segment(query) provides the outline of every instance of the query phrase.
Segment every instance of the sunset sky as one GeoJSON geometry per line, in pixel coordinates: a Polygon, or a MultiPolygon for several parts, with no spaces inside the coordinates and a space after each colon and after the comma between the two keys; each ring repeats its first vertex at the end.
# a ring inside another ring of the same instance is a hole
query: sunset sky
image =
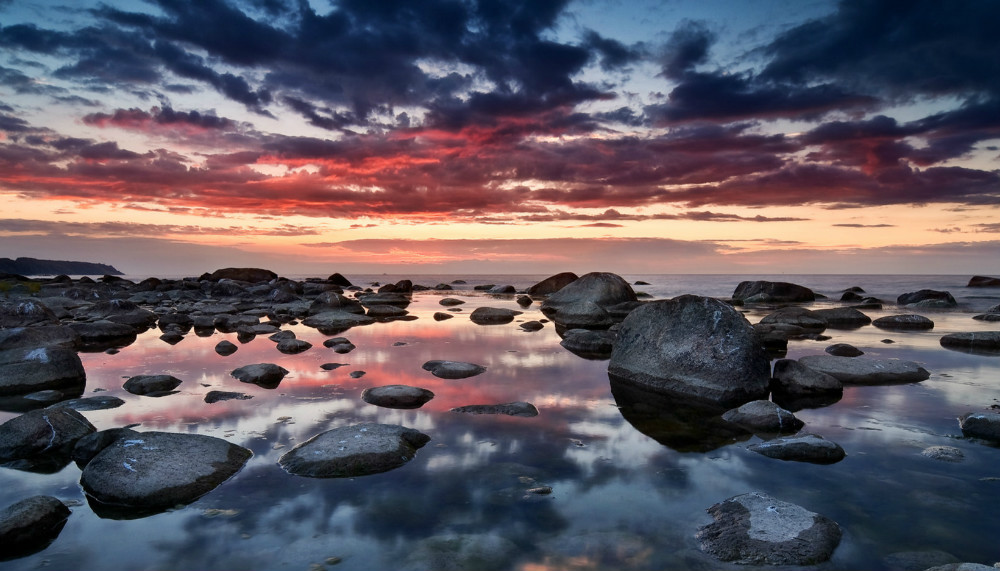
{"type": "Polygon", "coordinates": [[[283,274],[343,272],[484,273],[618,272],[623,273],[1000,273],[1000,1],[661,0],[149,0],[0,0],[0,256],[107,262],[133,275],[193,275],[227,266],[263,266],[283,274]]]}

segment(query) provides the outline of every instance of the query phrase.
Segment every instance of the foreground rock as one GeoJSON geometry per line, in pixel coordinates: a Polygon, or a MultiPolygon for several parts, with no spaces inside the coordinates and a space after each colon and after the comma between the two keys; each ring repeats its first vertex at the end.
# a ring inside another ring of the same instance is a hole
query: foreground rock
{"type": "Polygon", "coordinates": [[[37,495],[17,502],[0,511],[0,561],[23,557],[41,551],[54,541],[61,531],[71,513],[69,509],[59,500],[51,496],[37,495]]]}
{"type": "Polygon", "coordinates": [[[715,299],[685,294],[672,300],[650,302],[634,310],[622,323],[609,363],[609,374],[616,379],[680,398],[696,400],[727,408],[766,397],[770,374],[768,359],[751,326],[742,315],[729,305],[715,299]]]}
{"type": "Polygon", "coordinates": [[[964,436],[989,440],[995,442],[1000,442],[1000,413],[989,412],[987,413],[969,413],[959,418],[960,427],[964,436]]]}
{"type": "Polygon", "coordinates": [[[277,387],[289,371],[275,364],[269,363],[262,363],[260,364],[253,364],[238,368],[232,371],[231,375],[242,382],[255,384],[267,389],[273,389],[277,387]]]}
{"type": "Polygon", "coordinates": [[[46,457],[67,457],[76,441],[96,431],[95,427],[77,411],[66,408],[54,408],[31,411],[13,418],[0,425],[0,462],[22,460],[46,462],[46,457]]]}
{"type": "Polygon", "coordinates": [[[774,439],[748,446],[748,450],[776,459],[821,464],[830,464],[838,462],[844,458],[846,454],[842,447],[817,435],[811,434],[801,434],[794,436],[774,439]]]}
{"type": "Polygon", "coordinates": [[[789,411],[768,400],[755,400],[728,411],[722,415],[723,419],[756,433],[795,433],[805,424],[789,411]]]}
{"type": "Polygon", "coordinates": [[[460,407],[452,408],[451,412],[463,413],[477,415],[481,414],[494,415],[503,415],[521,417],[534,417],[538,415],[538,411],[536,407],[530,403],[518,401],[518,402],[484,405],[469,405],[460,407]]]}
{"type": "Polygon", "coordinates": [[[737,285],[731,299],[748,303],[784,303],[807,302],[815,301],[815,295],[812,290],[803,286],[786,282],[754,281],[744,281],[737,285]]]}
{"type": "Polygon", "coordinates": [[[143,395],[153,397],[159,397],[173,394],[182,381],[170,375],[162,374],[164,375],[139,375],[131,377],[124,383],[123,388],[130,393],[137,395],[143,395]]]}
{"type": "Polygon", "coordinates": [[[941,346],[950,349],[972,352],[980,352],[988,354],[994,354],[1000,352],[1000,331],[985,331],[983,332],[970,332],[954,333],[943,336],[940,340],[941,346]]]}
{"type": "Polygon", "coordinates": [[[394,425],[367,423],[338,428],[321,433],[298,445],[279,459],[279,464],[291,474],[310,477],[354,477],[385,472],[402,466],[413,458],[417,450],[430,441],[430,437],[416,430],[394,425]]]}
{"type": "Polygon", "coordinates": [[[877,319],[872,322],[874,326],[882,329],[897,330],[929,330],[934,328],[934,322],[928,318],[920,315],[912,314],[906,314],[902,315],[895,315],[885,316],[877,319]]]}
{"type": "Polygon", "coordinates": [[[845,384],[858,385],[875,385],[919,382],[925,380],[930,376],[929,372],[915,362],[892,359],[867,359],[859,357],[839,357],[831,355],[808,355],[799,359],[799,363],[815,371],[825,373],[836,378],[845,384]]]}
{"type": "Polygon", "coordinates": [[[0,301],[0,329],[38,325],[57,325],[59,320],[53,311],[43,304],[35,300],[23,300],[14,302],[0,301]]]}
{"type": "Polygon", "coordinates": [[[434,397],[434,393],[426,389],[399,384],[367,388],[363,391],[361,396],[362,400],[370,404],[387,408],[402,409],[417,409],[434,397]]]}
{"type": "Polygon", "coordinates": [[[512,322],[515,316],[522,314],[524,312],[503,308],[483,307],[479,307],[470,314],[470,319],[475,323],[481,325],[487,325],[504,324],[512,322]]]}
{"type": "Polygon", "coordinates": [[[79,334],[69,327],[62,325],[46,325],[45,326],[19,327],[4,329],[0,329],[0,346],[4,351],[19,348],[27,348],[32,349],[42,347],[60,346],[71,349],[77,346],[81,340],[79,334]]]}
{"type": "Polygon", "coordinates": [[[431,360],[423,364],[422,368],[427,371],[440,378],[449,379],[462,379],[478,375],[486,371],[486,367],[476,364],[463,362],[442,360],[431,360]]]}
{"type": "Polygon", "coordinates": [[[828,560],[840,542],[842,532],[837,524],[824,516],[808,511],[797,505],[777,500],[763,493],[755,492],[733,497],[711,507],[707,511],[716,521],[701,528],[697,534],[703,551],[723,561],[754,565],[812,565],[828,560]]]}
{"type": "Polygon", "coordinates": [[[19,395],[45,390],[58,390],[68,393],[82,394],[86,381],[86,374],[80,358],[75,351],[59,346],[50,347],[25,348],[0,351],[0,396],[19,395]]]}
{"type": "Polygon", "coordinates": [[[155,512],[190,503],[212,490],[239,471],[252,455],[252,451],[221,439],[204,435],[157,432],[141,432],[136,436],[119,438],[98,453],[83,469],[80,482],[96,511],[126,517],[134,510],[142,514],[155,512]]]}

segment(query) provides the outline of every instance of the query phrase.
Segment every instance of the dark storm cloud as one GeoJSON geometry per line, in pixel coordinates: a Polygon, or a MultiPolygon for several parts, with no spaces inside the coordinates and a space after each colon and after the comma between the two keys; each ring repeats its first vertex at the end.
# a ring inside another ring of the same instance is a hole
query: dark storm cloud
{"type": "Polygon", "coordinates": [[[150,123],[167,126],[176,125],[182,125],[211,130],[226,130],[234,128],[234,122],[227,118],[219,117],[212,113],[201,113],[197,111],[176,111],[170,107],[154,108],[149,112],[139,109],[119,109],[111,113],[94,113],[86,115],[82,119],[85,124],[102,126],[111,125],[128,128],[139,128],[150,123]]]}

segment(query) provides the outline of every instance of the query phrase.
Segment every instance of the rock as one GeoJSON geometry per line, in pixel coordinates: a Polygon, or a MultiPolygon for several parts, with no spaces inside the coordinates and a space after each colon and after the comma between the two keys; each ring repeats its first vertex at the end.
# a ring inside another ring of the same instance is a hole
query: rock
{"type": "Polygon", "coordinates": [[[824,516],[808,511],[797,505],[777,500],[763,493],[755,492],[732,497],[707,509],[715,521],[699,529],[696,536],[700,540],[703,551],[723,561],[753,565],[812,565],[829,560],[840,541],[842,532],[837,524],[824,516]]]}
{"type": "Polygon", "coordinates": [[[238,350],[238,346],[227,340],[221,340],[215,347],[215,352],[222,356],[228,356],[232,354],[238,350]]]}
{"type": "Polygon", "coordinates": [[[327,281],[334,285],[346,288],[348,287],[352,287],[353,284],[345,277],[339,273],[336,272],[327,278],[327,281]]]}
{"type": "Polygon", "coordinates": [[[799,363],[811,369],[831,375],[845,384],[860,385],[872,385],[919,382],[927,379],[931,375],[916,362],[893,359],[870,359],[843,357],[828,355],[809,355],[800,358],[799,363]]]}
{"type": "Polygon", "coordinates": [[[95,427],[77,411],[67,408],[48,408],[29,412],[13,418],[0,425],[0,463],[15,460],[28,460],[40,456],[56,456],[67,455],[77,440],[96,431],[95,427]]]}
{"type": "Polygon", "coordinates": [[[470,319],[475,323],[481,325],[485,325],[504,324],[512,322],[515,316],[522,314],[524,312],[503,308],[479,307],[470,314],[470,319]]]}
{"type": "Polygon", "coordinates": [[[486,371],[486,367],[471,363],[442,360],[431,360],[423,364],[422,368],[437,377],[447,379],[462,379],[478,375],[486,371]]]}
{"type": "Polygon", "coordinates": [[[826,320],[830,328],[858,328],[872,323],[872,319],[857,309],[849,307],[840,307],[842,308],[821,309],[815,310],[813,313],[826,320]]]}
{"type": "Polygon", "coordinates": [[[98,515],[134,517],[136,511],[143,514],[157,512],[190,503],[212,490],[239,471],[252,455],[252,451],[218,438],[204,435],[160,432],[143,432],[132,438],[119,438],[98,453],[83,469],[80,482],[98,515]]]}
{"type": "Polygon", "coordinates": [[[654,391],[728,408],[767,396],[770,373],[768,359],[751,326],[732,306],[715,299],[690,295],[685,295],[669,300],[649,302],[631,313],[622,323],[612,352],[608,372],[616,379],[646,387],[654,391]]]}
{"type": "Polygon", "coordinates": [[[71,513],[68,507],[55,497],[43,495],[36,495],[17,502],[0,511],[0,561],[4,561],[24,557],[43,550],[57,538],[71,513]]]}
{"type": "Polygon", "coordinates": [[[138,329],[146,329],[156,323],[159,316],[154,312],[141,308],[134,302],[122,299],[114,299],[106,301],[101,301],[95,304],[87,310],[86,315],[93,319],[110,321],[129,325],[138,329]]]}
{"type": "Polygon", "coordinates": [[[455,412],[478,415],[480,414],[499,415],[504,415],[522,417],[534,417],[538,415],[538,411],[535,406],[530,403],[520,402],[486,405],[469,405],[460,407],[452,408],[450,412],[455,412]]]}
{"type": "Polygon", "coordinates": [[[320,364],[320,368],[324,370],[329,371],[348,365],[347,363],[325,363],[321,365],[320,364]]]}
{"type": "Polygon", "coordinates": [[[958,418],[960,427],[964,436],[968,437],[1000,442],[1000,413],[992,412],[984,413],[968,413],[958,418]]]}
{"type": "Polygon", "coordinates": [[[991,322],[996,322],[1000,321],[1000,313],[987,313],[973,316],[973,319],[982,321],[991,322]]]}
{"type": "Polygon", "coordinates": [[[872,325],[881,329],[898,330],[931,330],[934,326],[934,322],[928,318],[920,315],[909,314],[903,315],[894,315],[886,316],[873,320],[872,325]]]}
{"type": "Polygon", "coordinates": [[[430,441],[430,437],[416,430],[394,425],[366,423],[338,428],[321,433],[298,445],[281,457],[278,463],[288,472],[295,475],[311,477],[355,477],[385,472],[402,466],[413,458],[417,450],[430,441]]]}
{"type": "Polygon", "coordinates": [[[609,358],[612,352],[617,335],[615,332],[603,330],[575,329],[568,329],[563,335],[560,345],[577,355],[589,358],[609,358]]]}
{"type": "Polygon", "coordinates": [[[312,315],[330,311],[341,311],[356,314],[365,314],[365,309],[357,300],[349,298],[340,293],[331,291],[322,293],[315,298],[309,308],[308,313],[312,315]]]}
{"type": "Polygon", "coordinates": [[[334,338],[330,338],[324,341],[324,346],[331,349],[338,354],[345,354],[354,350],[357,347],[346,338],[342,337],[336,337],[334,338]]]}
{"type": "Polygon", "coordinates": [[[378,320],[387,320],[400,317],[405,316],[409,313],[406,309],[392,305],[375,305],[368,308],[367,315],[378,320]]]}
{"type": "Polygon", "coordinates": [[[78,411],[87,411],[102,410],[116,408],[124,404],[126,401],[114,396],[92,396],[94,397],[78,398],[61,401],[47,408],[69,408],[78,411]]]}
{"type": "Polygon", "coordinates": [[[400,307],[404,307],[408,306],[411,300],[405,294],[394,292],[383,292],[369,295],[359,298],[360,303],[367,308],[376,305],[392,305],[400,307]]]}
{"type": "Polygon", "coordinates": [[[137,329],[129,325],[104,321],[72,323],[68,326],[80,335],[81,347],[86,350],[94,350],[98,351],[113,347],[123,347],[134,342],[138,334],[137,329]]]}
{"type": "Polygon", "coordinates": [[[57,325],[59,320],[53,311],[39,301],[30,299],[10,302],[0,302],[0,329],[39,325],[57,325]]]}
{"type": "Polygon", "coordinates": [[[487,293],[497,295],[510,295],[516,293],[516,288],[512,285],[496,285],[487,290],[487,293]]]}
{"type": "Polygon", "coordinates": [[[981,276],[974,276],[968,281],[967,287],[1000,287],[1000,278],[981,276]]]}
{"type": "Polygon", "coordinates": [[[58,346],[71,349],[79,345],[81,340],[79,334],[70,327],[62,325],[47,325],[44,326],[18,327],[6,329],[0,329],[0,346],[5,351],[10,349],[47,347],[58,346]]]}
{"type": "Polygon", "coordinates": [[[231,375],[242,382],[255,384],[267,389],[273,389],[277,387],[285,376],[289,371],[275,364],[267,363],[253,364],[238,368],[232,371],[231,375]]]}
{"type": "Polygon", "coordinates": [[[366,373],[366,371],[361,370],[357,370],[349,373],[350,377],[355,379],[362,378],[366,373]]]}
{"type": "Polygon", "coordinates": [[[921,455],[928,458],[941,461],[957,463],[964,460],[964,454],[961,449],[950,446],[930,446],[921,451],[921,455]]]}
{"type": "Polygon", "coordinates": [[[996,567],[972,562],[963,562],[961,563],[950,563],[925,569],[924,571],[995,571],[996,567]]]}
{"type": "Polygon", "coordinates": [[[204,398],[204,402],[211,404],[222,401],[231,400],[247,400],[253,398],[252,395],[248,395],[244,393],[226,391],[212,390],[207,393],[204,398]]]}
{"type": "Polygon", "coordinates": [[[163,333],[159,338],[163,341],[171,345],[175,345],[184,339],[184,335],[177,331],[168,331],[163,333]]]}
{"type": "Polygon", "coordinates": [[[847,455],[838,444],[824,439],[820,436],[812,434],[800,434],[793,436],[778,438],[748,446],[748,450],[776,459],[821,464],[830,464],[838,462],[847,455]]]}
{"type": "Polygon", "coordinates": [[[260,282],[269,282],[279,277],[273,272],[265,269],[255,268],[223,268],[215,271],[208,276],[206,280],[216,282],[223,280],[230,280],[253,283],[260,282]]]}
{"type": "Polygon", "coordinates": [[[304,325],[315,328],[321,331],[345,330],[355,326],[371,324],[375,322],[375,319],[369,316],[334,310],[335,311],[327,311],[304,318],[301,322],[304,325]]]}
{"type": "Polygon", "coordinates": [[[897,305],[918,305],[921,307],[957,307],[957,302],[949,292],[925,289],[914,292],[908,292],[897,297],[897,305]]]}
{"type": "Polygon", "coordinates": [[[552,294],[562,289],[571,283],[577,280],[578,276],[574,273],[570,272],[564,272],[549,277],[527,288],[526,293],[530,295],[544,296],[552,294]]]}
{"type": "Polygon", "coordinates": [[[525,295],[519,295],[515,300],[518,305],[525,308],[529,307],[533,302],[533,301],[529,296],[525,295]]]}
{"type": "Polygon", "coordinates": [[[786,282],[754,281],[743,281],[735,288],[732,299],[737,301],[759,303],[787,303],[815,301],[816,297],[812,290],[803,286],[786,282]]]}
{"type": "Polygon", "coordinates": [[[420,407],[434,397],[434,393],[426,389],[404,385],[387,385],[368,388],[363,391],[361,396],[362,400],[370,404],[387,408],[402,409],[414,409],[420,407]]]}
{"type": "Polygon", "coordinates": [[[755,400],[728,411],[722,415],[723,419],[756,433],[795,433],[805,424],[789,411],[768,400],[755,400]]]}
{"type": "Polygon", "coordinates": [[[945,348],[976,353],[993,354],[1000,352],[1000,331],[982,331],[980,332],[968,332],[954,333],[943,336],[940,340],[940,345],[945,348]]]}
{"type": "Polygon", "coordinates": [[[68,393],[82,394],[86,381],[86,374],[80,358],[75,351],[59,346],[52,347],[24,348],[0,351],[0,396],[19,395],[45,390],[58,390],[68,393]]]}
{"type": "Polygon", "coordinates": [[[553,293],[543,302],[540,309],[549,318],[559,323],[561,322],[553,317],[558,314],[563,306],[585,302],[589,302],[607,310],[608,307],[627,302],[638,302],[637,296],[629,283],[616,274],[604,272],[593,272],[584,275],[553,293]]]}
{"type": "Polygon", "coordinates": [[[772,391],[776,394],[793,400],[803,397],[833,397],[838,401],[843,391],[843,383],[838,379],[828,374],[814,370],[794,360],[782,359],[775,362],[771,384],[772,391]]]}
{"type": "Polygon", "coordinates": [[[864,352],[849,344],[843,343],[836,343],[825,348],[825,352],[831,355],[846,357],[855,357],[863,355],[864,352]]]}
{"type": "Polygon", "coordinates": [[[182,381],[170,375],[163,374],[161,375],[139,375],[131,377],[124,383],[123,388],[132,394],[156,397],[164,396],[175,393],[174,389],[182,383],[182,381]]]}
{"type": "Polygon", "coordinates": [[[81,469],[105,448],[120,439],[125,438],[134,438],[140,433],[129,428],[113,428],[96,432],[83,437],[78,440],[73,447],[72,452],[72,458],[81,469]]]}
{"type": "Polygon", "coordinates": [[[187,332],[193,327],[194,319],[189,315],[185,313],[179,313],[175,312],[159,316],[157,324],[158,328],[162,331],[166,331],[171,329],[182,332],[187,332]]]}
{"type": "Polygon", "coordinates": [[[558,325],[567,329],[607,329],[616,322],[602,306],[590,301],[564,302],[554,311],[549,311],[546,315],[558,325]]]}
{"type": "Polygon", "coordinates": [[[277,344],[277,350],[282,353],[287,354],[297,354],[305,351],[311,348],[312,344],[306,341],[292,338],[293,339],[282,339],[277,344]]]}
{"type": "Polygon", "coordinates": [[[816,332],[825,330],[828,324],[827,320],[822,316],[816,312],[803,307],[795,306],[787,306],[779,309],[769,314],[760,320],[760,324],[780,324],[791,325],[816,332]]]}
{"type": "Polygon", "coordinates": [[[519,327],[523,330],[527,332],[531,332],[538,331],[544,328],[544,324],[539,321],[534,320],[525,322],[519,324],[519,327]]]}
{"type": "Polygon", "coordinates": [[[886,569],[893,571],[923,571],[936,566],[960,562],[957,558],[949,553],[937,550],[927,551],[897,552],[888,555],[883,559],[886,569]]]}
{"type": "Polygon", "coordinates": [[[473,569],[487,571],[494,571],[512,568],[512,562],[516,560],[521,548],[511,540],[492,533],[486,534],[454,534],[428,537],[419,541],[417,545],[400,564],[397,571],[465,571],[473,569]]]}
{"type": "Polygon", "coordinates": [[[447,298],[442,298],[439,302],[440,305],[448,307],[453,306],[461,305],[467,302],[457,298],[445,297],[447,298]]]}
{"type": "Polygon", "coordinates": [[[436,321],[442,321],[453,318],[454,316],[453,314],[442,312],[435,312],[433,315],[433,319],[436,321]]]}

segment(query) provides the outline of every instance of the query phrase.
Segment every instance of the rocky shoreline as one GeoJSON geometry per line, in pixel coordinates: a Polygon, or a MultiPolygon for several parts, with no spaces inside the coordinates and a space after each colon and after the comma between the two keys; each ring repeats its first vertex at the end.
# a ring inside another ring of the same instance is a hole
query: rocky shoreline
{"type": "MultiPolygon", "coordinates": [[[[134,430],[126,426],[99,431],[79,412],[123,405],[121,399],[84,395],[88,380],[78,352],[116,352],[155,327],[164,343],[173,344],[192,334],[235,333],[240,344],[265,335],[286,355],[310,350],[313,346],[284,327],[300,323],[329,337],[323,345],[341,355],[355,348],[343,334],[352,328],[415,318],[406,309],[420,291],[445,292],[435,322],[457,316],[447,309],[462,306],[461,284],[418,285],[409,280],[383,285],[355,285],[340,274],[294,282],[260,268],[226,268],[191,279],[129,281],[109,274],[99,279],[59,277],[34,281],[12,279],[0,306],[0,408],[23,413],[0,425],[0,462],[9,469],[52,472],[74,461],[81,471],[80,483],[94,512],[102,517],[132,519],[194,502],[239,472],[253,452],[212,436],[134,430]]],[[[643,300],[620,275],[598,271],[583,275],[560,273],[520,291],[509,284],[478,288],[483,294],[514,299],[522,309],[536,304],[545,318],[517,324],[524,332],[553,325],[567,350],[587,358],[607,360],[612,393],[625,413],[630,402],[689,412],[695,423],[717,426],[718,441],[697,441],[701,451],[757,435],[767,440],[747,449],[778,460],[828,464],[839,462],[847,453],[836,443],[809,433],[794,412],[837,402],[845,387],[920,382],[931,376],[918,362],[869,358],[844,343],[828,346],[825,355],[783,359],[789,340],[823,340],[824,331],[871,326],[889,331],[932,330],[934,321],[920,312],[956,306],[950,292],[927,290],[901,293],[894,301],[871,298],[855,287],[844,291],[837,308],[809,309],[819,295],[805,287],[783,282],[743,281],[726,300],[687,294],[667,300],[643,300]],[[909,312],[873,320],[863,312],[889,305],[909,312]],[[758,323],[750,323],[742,311],[749,307],[770,309],[758,323]]],[[[806,566],[828,560],[841,538],[841,526],[823,516],[760,494],[728,499],[708,509],[716,521],[698,532],[704,552],[727,562],[806,566]]],[[[358,477],[400,468],[434,437],[401,425],[357,424],[322,432],[285,454],[279,464],[289,473],[314,478],[358,477]]],[[[71,516],[67,507],[37,495],[7,507],[0,515],[0,558],[22,557],[48,547],[71,516]]],[[[421,387],[390,385],[366,390],[363,401],[387,408],[418,408],[435,396],[421,387]]],[[[169,397],[184,381],[153,371],[127,379],[122,388],[145,398],[169,397]]],[[[1000,354],[1000,331],[942,335],[940,345],[948,350],[1000,354]]],[[[962,416],[960,427],[965,437],[1000,443],[1000,414],[984,408],[962,416]]],[[[273,363],[240,364],[231,371],[236,380],[266,389],[277,389],[289,371],[273,363]]],[[[465,414],[533,417],[539,412],[530,402],[472,403],[452,410],[465,414]]],[[[443,379],[466,379],[488,369],[476,363],[436,360],[424,363],[426,372],[443,379]]],[[[522,312],[505,307],[478,307],[466,317],[484,327],[512,323],[522,312]]],[[[214,391],[205,397],[205,407],[221,400],[252,398],[239,392],[214,391]]],[[[224,340],[215,347],[218,355],[239,359],[239,345],[224,340]]],[[[998,287],[1000,280],[975,275],[968,287],[998,287]]],[[[997,305],[978,317],[990,322],[1000,311],[997,305]]]]}

